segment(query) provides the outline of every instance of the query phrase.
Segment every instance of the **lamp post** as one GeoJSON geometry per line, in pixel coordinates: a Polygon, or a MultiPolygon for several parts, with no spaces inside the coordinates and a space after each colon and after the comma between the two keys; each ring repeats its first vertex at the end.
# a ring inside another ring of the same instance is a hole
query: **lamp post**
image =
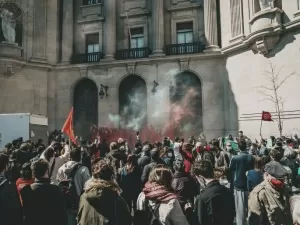
{"type": "Polygon", "coordinates": [[[108,96],[108,88],[110,88],[106,85],[101,84],[99,95],[100,99],[103,99],[105,95],[107,98],[108,96]]]}
{"type": "Polygon", "coordinates": [[[153,83],[153,87],[151,91],[153,94],[156,93],[157,89],[156,91],[158,85],[160,84],[154,80],[153,83]]]}

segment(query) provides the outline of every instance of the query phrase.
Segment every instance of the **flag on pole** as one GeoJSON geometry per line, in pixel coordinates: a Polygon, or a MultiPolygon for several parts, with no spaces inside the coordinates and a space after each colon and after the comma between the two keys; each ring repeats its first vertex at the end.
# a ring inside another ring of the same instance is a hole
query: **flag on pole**
{"type": "Polygon", "coordinates": [[[262,121],[273,121],[272,117],[270,112],[263,111],[262,114],[262,121]]]}
{"type": "Polygon", "coordinates": [[[70,139],[73,143],[76,143],[76,139],[74,135],[73,126],[73,107],[72,107],[66,120],[62,129],[62,132],[66,134],[70,139]]]}

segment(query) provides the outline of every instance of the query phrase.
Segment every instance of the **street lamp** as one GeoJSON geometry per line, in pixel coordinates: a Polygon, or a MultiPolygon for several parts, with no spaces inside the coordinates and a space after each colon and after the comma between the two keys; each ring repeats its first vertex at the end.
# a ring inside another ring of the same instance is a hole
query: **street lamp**
{"type": "Polygon", "coordinates": [[[158,85],[160,84],[154,80],[153,83],[153,87],[151,91],[153,94],[157,91],[158,90],[156,90],[158,85]]]}
{"type": "Polygon", "coordinates": [[[107,98],[108,96],[108,88],[110,88],[106,85],[101,84],[101,86],[99,94],[100,99],[103,99],[105,95],[107,98]]]}

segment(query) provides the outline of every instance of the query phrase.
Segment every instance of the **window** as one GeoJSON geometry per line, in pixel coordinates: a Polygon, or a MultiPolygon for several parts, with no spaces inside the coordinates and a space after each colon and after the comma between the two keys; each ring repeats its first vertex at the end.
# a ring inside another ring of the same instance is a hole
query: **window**
{"type": "MultiPolygon", "coordinates": [[[[86,53],[99,53],[100,51],[99,37],[99,33],[94,33],[96,34],[90,34],[86,35],[86,53]]],[[[88,61],[93,61],[95,56],[95,54],[88,54],[88,61]]]]}
{"type": "Polygon", "coordinates": [[[83,5],[88,5],[97,4],[101,3],[101,0],[83,0],[83,5]]]}
{"type": "Polygon", "coordinates": [[[188,22],[186,23],[178,23],[177,26],[177,44],[193,43],[193,24],[192,22],[188,22]]]}
{"type": "Polygon", "coordinates": [[[131,40],[130,47],[133,48],[143,48],[144,46],[144,32],[143,28],[134,28],[130,29],[131,36],[131,40]]]}
{"type": "Polygon", "coordinates": [[[134,28],[130,29],[130,36],[131,34],[130,43],[130,49],[133,49],[131,50],[130,51],[130,56],[136,58],[138,58],[143,57],[144,53],[143,51],[138,48],[144,48],[144,31],[143,27],[140,28],[134,28]]]}

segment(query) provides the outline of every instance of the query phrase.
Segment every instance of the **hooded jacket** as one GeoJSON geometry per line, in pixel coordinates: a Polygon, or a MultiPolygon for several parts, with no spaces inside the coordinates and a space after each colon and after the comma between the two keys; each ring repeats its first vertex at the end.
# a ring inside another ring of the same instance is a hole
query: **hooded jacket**
{"type": "MultiPolygon", "coordinates": [[[[76,190],[79,197],[83,191],[85,183],[91,178],[88,167],[82,166],[81,165],[75,174],[74,179],[76,190]]],[[[68,180],[71,173],[79,163],[80,162],[70,161],[69,161],[59,168],[57,175],[57,178],[56,178],[58,182],[65,180],[68,180]]]]}
{"type": "Polygon", "coordinates": [[[106,181],[98,179],[92,179],[87,185],[84,192],[80,198],[80,202],[78,216],[78,225],[104,225],[108,224],[117,225],[132,225],[132,218],[129,211],[128,207],[124,199],[119,195],[121,191],[119,187],[116,183],[110,181],[106,181]]]}

